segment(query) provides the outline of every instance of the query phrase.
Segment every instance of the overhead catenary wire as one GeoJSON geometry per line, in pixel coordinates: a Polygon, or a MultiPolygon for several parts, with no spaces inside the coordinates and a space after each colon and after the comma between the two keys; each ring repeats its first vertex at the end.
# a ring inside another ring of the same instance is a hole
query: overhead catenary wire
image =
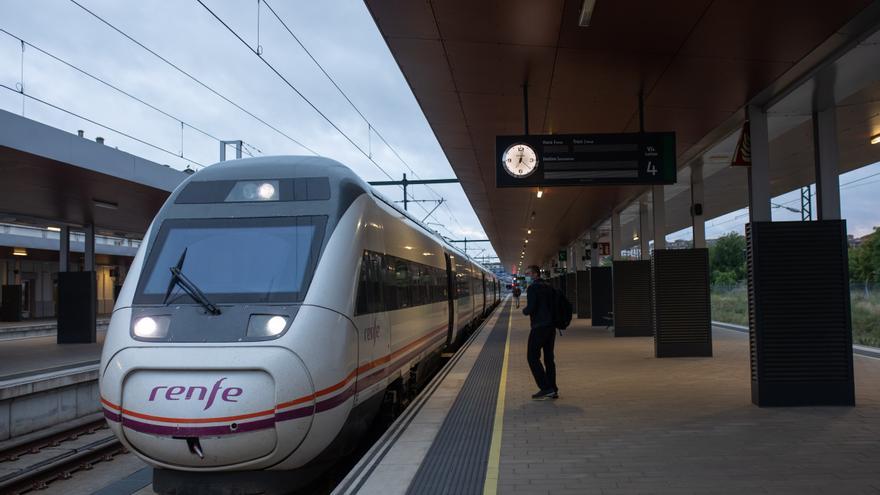
{"type": "MultiPolygon", "coordinates": [[[[114,31],[161,61],[216,96],[277,133],[302,148],[313,154],[318,155],[316,151],[294,138],[284,131],[280,129],[241,105],[189,72],[151,48],[144,43],[138,40],[100,15],[83,5],[78,0],[68,0],[74,5],[114,31]]],[[[254,50],[224,22],[224,26],[252,51],[254,50]]],[[[363,149],[354,142],[348,136],[341,132],[346,139],[350,140],[357,150],[364,154],[363,149]]],[[[388,177],[393,178],[373,159],[369,160],[388,177]]],[[[377,133],[381,140],[387,143],[383,136],[377,133]]],[[[389,149],[397,153],[389,144],[389,149]]],[[[453,216],[453,220],[458,224],[458,220],[453,216]]],[[[177,153],[169,152],[177,157],[177,153]]],[[[204,8],[210,11],[203,3],[204,8]]],[[[162,149],[162,151],[167,152],[169,150],[162,149]]],[[[404,163],[409,169],[408,164],[404,163]]]]}
{"type": "Polygon", "coordinates": [[[23,91],[19,91],[7,85],[0,83],[0,88],[5,89],[52,108],[120,135],[132,140],[160,151],[184,160],[200,167],[205,167],[205,165],[197,161],[184,157],[177,153],[134,136],[79,114],[27,93],[23,91]]]}
{"type": "MultiPolygon", "coordinates": [[[[267,0],[259,0],[263,3],[285,30],[294,40],[330,82],[341,96],[346,100],[351,107],[368,126],[368,140],[370,137],[370,133],[374,133],[386,146],[394,155],[416,178],[420,178],[420,176],[388,141],[376,127],[364,114],[349,96],[310,51],[293,31],[290,27],[275,10],[267,0]]],[[[426,187],[438,197],[443,197],[427,184],[426,187]]],[[[368,150],[369,156],[372,156],[372,151],[368,150]]]]}
{"type": "Polygon", "coordinates": [[[280,135],[314,155],[319,155],[316,151],[291,136],[282,130],[268,122],[229,98],[198,78],[183,69],[147,46],[91,10],[81,4],[76,0],[68,0],[72,3],[96,19],[157,58],[207,90],[280,135]]]}
{"type": "MultiPolygon", "coordinates": [[[[325,121],[332,127],[342,136],[357,150],[375,166],[387,177],[392,180],[395,178],[390,174],[373,158],[371,153],[366,150],[344,131],[305,95],[283,74],[256,49],[248,42],[216,13],[201,0],[196,0],[211,16],[236,38],[284,83],[325,121]]],[[[419,204],[420,208],[427,213],[427,209],[423,206],[419,204]]],[[[346,95],[346,99],[351,103],[351,101],[346,95]]],[[[357,110],[363,119],[363,114],[357,110]]],[[[271,7],[267,3],[267,8],[271,7]]],[[[274,14],[274,9],[270,9],[274,14]]],[[[381,137],[377,131],[377,136],[381,137]]]]}
{"type": "Polygon", "coordinates": [[[213,17],[255,55],[283,82],[293,91],[326,122],[332,127],[352,145],[372,162],[385,175],[390,179],[394,177],[372,159],[362,147],[358,144],[334,122],[293,84],[276,68],[245,40],[220,17],[201,0],[195,0],[213,17]]]}
{"type": "MultiPolygon", "coordinates": [[[[417,178],[421,178],[419,174],[415,171],[396,149],[364,114],[356,104],[311,52],[288,24],[267,0],[258,0],[258,2],[264,4],[269,11],[332,85],[336,90],[347,102],[350,106],[367,125],[368,131],[368,148],[365,154],[371,161],[373,157],[372,148],[372,134],[376,135],[402,164],[417,178]]],[[[443,204],[444,208],[449,216],[460,229],[465,230],[452,212],[448,205],[443,204]]],[[[258,41],[256,50],[252,49],[258,56],[262,56],[262,48],[258,41]]],[[[441,200],[445,199],[429,185],[425,186],[441,200]]],[[[425,218],[430,217],[436,208],[429,213],[423,206],[419,205],[427,214],[425,218]]],[[[450,230],[441,224],[442,228],[452,235],[450,230]]],[[[412,193],[408,193],[409,197],[414,197],[412,193]]],[[[259,15],[259,3],[258,5],[258,17],[259,15]]],[[[219,20],[219,16],[213,16],[219,20]]],[[[211,10],[205,7],[209,12],[211,10]]],[[[240,36],[240,40],[244,41],[240,36]]]]}
{"type": "Polygon", "coordinates": [[[222,142],[222,140],[214,135],[200,128],[188,123],[182,119],[140,98],[100,77],[95,75],[76,65],[40,47],[1,27],[0,32],[60,63],[101,84],[112,89],[125,96],[167,117],[180,123],[182,127],[184,126],[218,142],[222,142]]]}

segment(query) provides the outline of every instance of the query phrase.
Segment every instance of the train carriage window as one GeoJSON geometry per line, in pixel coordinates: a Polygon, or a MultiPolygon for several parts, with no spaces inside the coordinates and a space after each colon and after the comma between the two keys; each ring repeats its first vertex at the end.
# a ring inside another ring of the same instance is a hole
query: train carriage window
{"type": "Polygon", "coordinates": [[[436,268],[434,270],[433,302],[439,302],[446,301],[448,297],[447,288],[446,271],[442,269],[436,268]]]}
{"type": "Polygon", "coordinates": [[[411,278],[409,262],[399,258],[394,258],[394,274],[392,282],[396,294],[397,308],[405,308],[413,306],[413,298],[410,290],[411,278]]]}
{"type": "Polygon", "coordinates": [[[383,266],[381,255],[365,251],[363,256],[360,273],[356,310],[356,315],[375,313],[383,311],[383,287],[382,278],[383,266]]]}
{"type": "Polygon", "coordinates": [[[470,296],[470,281],[468,276],[464,273],[456,273],[457,297],[461,298],[470,296]]]}
{"type": "Polygon", "coordinates": [[[362,258],[360,271],[359,273],[358,288],[355,314],[357,315],[370,313],[369,308],[370,306],[368,298],[369,286],[369,255],[366,251],[362,258]]]}
{"type": "MultiPolygon", "coordinates": [[[[356,303],[356,315],[380,311],[390,311],[429,304],[446,302],[448,298],[447,274],[445,269],[388,255],[365,251],[358,280],[358,297],[356,303]]],[[[456,290],[460,289],[462,294],[471,294],[469,277],[458,273],[455,280],[456,290]]]]}
{"type": "Polygon", "coordinates": [[[419,285],[419,295],[421,299],[421,304],[428,304],[432,302],[431,293],[431,287],[433,284],[430,267],[426,265],[421,265],[419,271],[420,277],[418,287],[419,285]]]}
{"type": "Polygon", "coordinates": [[[426,292],[426,282],[427,274],[426,274],[423,266],[414,262],[410,262],[411,283],[410,285],[412,298],[414,306],[419,306],[428,303],[428,298],[426,292]]]}

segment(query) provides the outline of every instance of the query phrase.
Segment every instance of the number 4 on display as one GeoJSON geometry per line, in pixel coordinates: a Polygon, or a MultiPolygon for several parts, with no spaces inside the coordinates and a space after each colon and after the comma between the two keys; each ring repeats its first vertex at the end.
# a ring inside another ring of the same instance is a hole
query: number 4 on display
{"type": "Polygon", "coordinates": [[[658,171],[652,161],[648,161],[647,166],[646,172],[651,174],[655,176],[658,172],[658,171]]]}

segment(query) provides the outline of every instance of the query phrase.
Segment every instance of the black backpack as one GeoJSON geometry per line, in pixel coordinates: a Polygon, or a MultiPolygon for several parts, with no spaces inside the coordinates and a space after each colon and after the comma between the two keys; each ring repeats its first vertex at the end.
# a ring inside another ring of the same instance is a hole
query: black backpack
{"type": "Polygon", "coordinates": [[[562,330],[566,329],[571,323],[573,312],[572,306],[565,295],[559,289],[553,289],[553,293],[552,310],[554,325],[557,329],[562,330]]]}

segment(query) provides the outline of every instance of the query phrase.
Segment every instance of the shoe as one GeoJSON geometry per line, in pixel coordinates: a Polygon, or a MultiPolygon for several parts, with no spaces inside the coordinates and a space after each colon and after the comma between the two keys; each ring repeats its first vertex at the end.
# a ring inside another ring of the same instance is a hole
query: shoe
{"type": "Polygon", "coordinates": [[[559,397],[559,395],[558,390],[554,390],[549,396],[550,399],[558,399],[559,397]]]}
{"type": "Polygon", "coordinates": [[[551,390],[542,390],[532,395],[532,400],[546,400],[551,399],[556,392],[551,390]]]}

